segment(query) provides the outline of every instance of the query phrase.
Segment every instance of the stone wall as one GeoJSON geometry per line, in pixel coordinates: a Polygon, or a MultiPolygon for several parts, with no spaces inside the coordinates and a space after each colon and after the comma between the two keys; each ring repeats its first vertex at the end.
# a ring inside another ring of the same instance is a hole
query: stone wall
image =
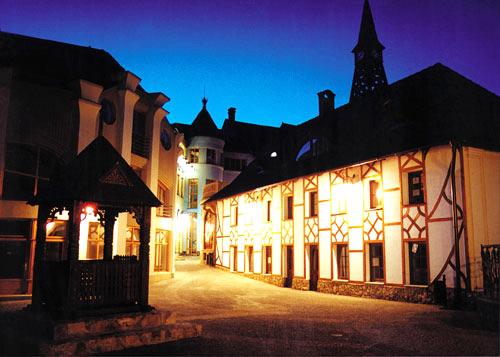
{"type": "MultiPolygon", "coordinates": [[[[421,286],[390,286],[378,283],[353,283],[340,281],[318,280],[317,291],[323,293],[369,298],[416,303],[432,304],[434,301],[432,288],[421,286]]],[[[237,272],[233,272],[224,267],[216,266],[216,268],[227,271],[246,277],[278,286],[283,287],[286,279],[280,276],[248,273],[237,272]]],[[[309,280],[301,278],[293,278],[292,283],[292,288],[299,290],[309,290],[309,280]]]]}

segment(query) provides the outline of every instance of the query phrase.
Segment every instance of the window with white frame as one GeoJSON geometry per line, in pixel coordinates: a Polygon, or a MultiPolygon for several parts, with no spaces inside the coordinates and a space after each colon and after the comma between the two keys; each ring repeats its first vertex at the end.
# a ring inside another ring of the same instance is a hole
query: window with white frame
{"type": "Polygon", "coordinates": [[[308,217],[314,217],[318,216],[318,195],[317,191],[312,191],[308,192],[307,197],[308,217]]]}

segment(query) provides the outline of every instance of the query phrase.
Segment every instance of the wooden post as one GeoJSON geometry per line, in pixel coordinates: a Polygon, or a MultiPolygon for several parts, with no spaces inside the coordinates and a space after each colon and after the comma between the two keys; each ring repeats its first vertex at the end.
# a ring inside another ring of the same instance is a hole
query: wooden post
{"type": "Polygon", "coordinates": [[[457,308],[461,305],[461,286],[460,253],[460,241],[458,225],[457,197],[456,190],[457,192],[456,183],[455,171],[456,167],[456,156],[457,148],[455,142],[452,145],[452,161],[451,174],[452,196],[453,220],[454,233],[455,249],[455,271],[456,275],[455,280],[455,302],[457,308]]]}
{"type": "Polygon", "coordinates": [[[117,209],[108,208],[105,210],[104,219],[105,220],[104,225],[105,230],[104,237],[104,249],[103,260],[108,261],[112,261],[113,243],[113,234],[116,217],[118,213],[117,209]]]}
{"type": "Polygon", "coordinates": [[[69,213],[68,252],[67,257],[68,261],[77,261],[79,257],[79,241],[80,237],[81,209],[82,205],[80,201],[74,201],[72,208],[69,213]]]}
{"type": "Polygon", "coordinates": [[[150,240],[151,218],[151,207],[142,207],[143,216],[141,220],[140,227],[140,249],[139,253],[140,271],[141,278],[140,281],[140,304],[141,308],[146,310],[149,309],[148,299],[149,289],[149,255],[150,249],[149,244],[150,240]]]}
{"type": "Polygon", "coordinates": [[[42,301],[41,294],[41,280],[43,280],[42,275],[43,264],[45,260],[46,231],[46,224],[49,214],[49,208],[44,204],[40,204],[38,208],[38,213],[36,235],[36,239],[34,263],[32,297],[32,305],[33,311],[38,312],[41,310],[42,301]]]}

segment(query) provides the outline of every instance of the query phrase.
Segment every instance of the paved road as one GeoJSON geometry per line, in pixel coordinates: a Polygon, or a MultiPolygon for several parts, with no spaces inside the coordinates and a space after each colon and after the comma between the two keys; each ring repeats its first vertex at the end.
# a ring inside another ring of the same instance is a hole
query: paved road
{"type": "MultiPolygon", "coordinates": [[[[150,303],[158,309],[176,311],[179,321],[195,321],[203,324],[203,334],[201,338],[123,351],[115,354],[140,355],[500,355],[498,332],[484,331],[474,312],[445,310],[438,306],[403,303],[332,295],[277,287],[199,264],[199,259],[188,258],[177,262],[175,278],[153,284],[150,290],[150,303]]],[[[0,303],[0,310],[15,309],[24,304],[19,302],[0,303]]]]}
{"type": "MultiPolygon", "coordinates": [[[[281,288],[199,264],[197,259],[188,258],[184,261],[176,262],[176,278],[154,284],[150,291],[150,303],[160,309],[177,311],[179,321],[196,321],[203,325],[203,338],[174,344],[165,352],[190,355],[343,355],[499,355],[499,333],[483,330],[474,312],[445,310],[438,306],[403,303],[340,296],[281,288]]],[[[161,354],[161,348],[145,351],[151,354],[161,354]]]]}

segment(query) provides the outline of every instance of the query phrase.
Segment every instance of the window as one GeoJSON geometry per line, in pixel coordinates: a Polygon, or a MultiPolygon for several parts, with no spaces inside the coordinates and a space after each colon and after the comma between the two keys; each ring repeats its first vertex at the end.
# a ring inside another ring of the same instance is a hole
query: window
{"type": "Polygon", "coordinates": [[[146,114],[134,110],[133,122],[132,137],[132,153],[140,156],[145,158],[149,158],[149,147],[150,141],[146,134],[146,114]]]}
{"type": "Polygon", "coordinates": [[[348,279],[348,257],[347,244],[340,244],[336,246],[337,250],[336,254],[337,260],[337,265],[338,279],[348,279]]]}
{"type": "Polygon", "coordinates": [[[155,241],[155,264],[154,271],[168,271],[168,243],[170,232],[165,230],[156,230],[155,241]]]}
{"type": "Polygon", "coordinates": [[[286,196],[284,197],[283,206],[283,210],[284,214],[283,219],[285,220],[289,220],[293,219],[293,196],[286,196]]]}
{"type": "Polygon", "coordinates": [[[104,241],[104,227],[100,223],[96,222],[90,222],[89,225],[87,245],[87,259],[103,259],[104,241]]]}
{"type": "Polygon", "coordinates": [[[380,181],[376,180],[372,180],[370,181],[369,182],[369,191],[370,197],[369,195],[370,205],[370,209],[380,208],[381,204],[382,194],[380,185],[380,181]]]}
{"type": "Polygon", "coordinates": [[[206,163],[209,164],[216,164],[216,151],[213,149],[211,149],[207,148],[207,154],[206,163]]]}
{"type": "Polygon", "coordinates": [[[309,192],[309,217],[314,217],[318,215],[318,195],[316,191],[312,191],[314,192],[309,192]]]}
{"type": "Polygon", "coordinates": [[[271,200],[268,200],[264,201],[264,221],[267,222],[271,222],[271,205],[272,201],[271,200]]]}
{"type": "Polygon", "coordinates": [[[126,248],[125,255],[138,257],[139,255],[140,239],[140,228],[138,227],[133,227],[129,226],[126,230],[126,248]]]}
{"type": "Polygon", "coordinates": [[[225,159],[224,157],[224,169],[227,170],[238,171],[242,171],[245,166],[246,168],[246,160],[244,159],[230,158],[226,157],[225,159]]]}
{"type": "Polygon", "coordinates": [[[408,243],[409,273],[409,280],[411,285],[428,285],[427,260],[427,254],[426,243],[419,242],[417,243],[408,243]]]}
{"type": "Polygon", "coordinates": [[[172,207],[170,204],[170,190],[160,182],[158,182],[158,192],[157,196],[158,198],[162,204],[162,206],[158,207],[157,210],[157,216],[160,217],[171,217],[172,213],[172,207]]]}
{"type": "Polygon", "coordinates": [[[192,148],[194,149],[190,149],[189,162],[190,163],[199,163],[199,148],[192,148]]]}
{"type": "Polygon", "coordinates": [[[424,203],[424,194],[422,178],[423,176],[423,171],[422,170],[418,171],[408,172],[403,172],[402,179],[403,188],[402,186],[403,199],[403,204],[406,205],[417,204],[424,203]]]}
{"type": "Polygon", "coordinates": [[[49,261],[57,261],[66,260],[66,251],[65,247],[66,233],[67,221],[57,220],[46,223],[46,259],[49,261]]]}
{"type": "Polygon", "coordinates": [[[231,206],[231,226],[237,226],[238,224],[238,206],[231,206]]]}
{"type": "Polygon", "coordinates": [[[372,243],[368,244],[369,252],[369,269],[370,267],[369,275],[369,281],[375,282],[376,281],[384,281],[384,271],[383,248],[383,243],[372,243]]]}
{"type": "Polygon", "coordinates": [[[5,153],[5,164],[2,195],[2,199],[19,200],[27,200],[38,193],[40,186],[47,184],[49,178],[57,164],[57,158],[48,151],[40,147],[30,145],[14,143],[7,143],[5,153]]]}
{"type": "Polygon", "coordinates": [[[197,208],[198,204],[198,179],[189,179],[188,182],[188,209],[193,209],[197,208]]]}
{"type": "Polygon", "coordinates": [[[206,179],[206,185],[208,185],[215,182],[217,181],[214,179],[206,179]]]}
{"type": "Polygon", "coordinates": [[[246,247],[247,257],[247,272],[253,273],[254,271],[254,259],[253,246],[248,246],[246,247]]]}
{"type": "Polygon", "coordinates": [[[184,177],[183,177],[178,174],[177,177],[177,196],[181,197],[179,198],[184,198],[184,191],[185,181],[184,177]]]}
{"type": "Polygon", "coordinates": [[[25,267],[29,259],[29,255],[27,254],[27,244],[31,235],[31,221],[27,220],[0,220],[0,279],[21,279],[25,278],[25,267]]]}
{"type": "Polygon", "coordinates": [[[272,274],[272,246],[264,246],[263,253],[264,253],[263,262],[264,265],[263,270],[264,274],[272,274]]]}

